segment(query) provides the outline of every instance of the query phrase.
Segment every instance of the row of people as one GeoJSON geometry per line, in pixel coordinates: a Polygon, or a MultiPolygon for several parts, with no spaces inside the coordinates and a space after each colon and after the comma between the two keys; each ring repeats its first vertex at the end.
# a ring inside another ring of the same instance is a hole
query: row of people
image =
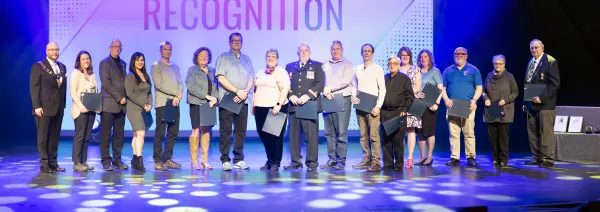
{"type": "MultiPolygon", "coordinates": [[[[469,118],[447,117],[450,131],[451,155],[446,165],[458,165],[460,152],[460,131],[464,133],[468,165],[476,165],[475,156],[474,116],[478,99],[483,95],[486,107],[497,100],[504,109],[505,116],[494,120],[484,119],[488,126],[495,165],[505,166],[508,159],[508,126],[513,121],[515,100],[518,95],[518,88],[513,76],[504,69],[506,60],[502,55],[494,56],[493,61],[495,70],[489,73],[483,83],[478,69],[467,62],[468,55],[466,48],[458,47],[454,53],[455,63],[441,73],[435,66],[433,54],[428,50],[419,51],[417,65],[413,65],[411,49],[403,46],[396,56],[388,58],[389,74],[384,75],[383,67],[373,62],[374,47],[367,43],[360,48],[364,63],[355,66],[343,56],[342,42],[334,41],[331,46],[331,59],[324,64],[310,59],[310,46],[303,44],[298,47],[298,61],[287,64],[285,69],[278,65],[279,54],[274,48],[266,52],[266,67],[256,73],[248,56],[241,53],[243,37],[237,32],[229,36],[230,50],[216,58],[216,68],[209,67],[213,57],[210,49],[203,47],[195,51],[185,82],[181,79],[179,67],[170,61],[172,46],[169,42],[160,43],[161,60],[152,64],[151,73],[147,73],[144,54],[137,52],[132,55],[129,65],[129,75],[125,73],[128,64],[120,58],[122,42],[114,39],[109,46],[110,56],[100,61],[100,76],[103,98],[102,111],[88,111],[79,98],[82,92],[95,93],[99,91],[92,65],[90,52],[82,51],[77,55],[75,69],[71,74],[70,91],[73,101],[71,112],[75,125],[73,148],[74,170],[79,171],[94,170],[87,162],[87,149],[95,114],[101,113],[101,162],[104,170],[129,169],[121,160],[124,137],[125,116],[129,119],[134,131],[132,143],[133,154],[131,165],[136,170],[145,171],[142,154],[146,126],[142,116],[154,107],[156,112],[156,122],[153,157],[155,170],[180,169],[181,165],[172,160],[173,150],[179,131],[179,112],[173,122],[161,122],[168,98],[177,109],[187,86],[187,102],[190,106],[190,118],[193,130],[189,138],[192,169],[213,169],[207,161],[211,127],[200,126],[199,105],[208,103],[212,108],[228,93],[236,94],[235,101],[244,105],[238,114],[219,107],[220,159],[224,170],[250,168],[244,161],[243,148],[249,109],[255,118],[257,128],[261,130],[268,113],[277,114],[281,112],[289,114],[289,129],[291,164],[284,169],[302,169],[303,163],[300,151],[302,133],[307,143],[305,164],[310,172],[318,168],[318,120],[296,118],[295,108],[309,101],[319,101],[323,98],[331,99],[335,95],[343,95],[345,104],[343,112],[323,113],[329,160],[320,168],[345,169],[348,139],[347,133],[352,104],[360,104],[357,93],[362,92],[378,96],[376,106],[370,113],[356,110],[363,153],[362,160],[353,168],[366,168],[370,171],[381,171],[380,157],[383,151],[383,169],[401,169],[404,163],[404,136],[408,133],[408,157],[405,167],[416,165],[431,166],[438,106],[443,98],[446,107],[452,107],[452,99],[471,100],[469,118]],[[427,82],[443,90],[435,104],[425,111],[421,118],[406,113],[415,98],[425,98],[421,90],[427,82]],[[406,118],[399,130],[380,137],[380,124],[397,116],[406,118]],[[412,157],[418,139],[422,158],[415,163],[412,157]],[[234,157],[232,161],[229,155],[232,143],[234,157]],[[112,157],[108,154],[112,140],[112,157]],[[200,151],[201,163],[196,159],[200,151]],[[154,85],[155,99],[151,90],[154,85]]],[[[57,146],[66,98],[66,67],[58,61],[59,51],[57,43],[49,43],[46,48],[47,59],[33,65],[30,82],[33,111],[36,119],[41,172],[65,171],[57,163],[57,146]]],[[[546,84],[547,88],[543,94],[524,104],[523,109],[528,115],[529,138],[534,159],[526,164],[553,165],[551,127],[559,80],[557,63],[555,59],[543,53],[543,44],[537,39],[529,43],[532,55],[525,83],[546,84]]],[[[286,123],[278,136],[257,130],[266,150],[267,162],[260,170],[277,171],[281,164],[286,123]]]]}

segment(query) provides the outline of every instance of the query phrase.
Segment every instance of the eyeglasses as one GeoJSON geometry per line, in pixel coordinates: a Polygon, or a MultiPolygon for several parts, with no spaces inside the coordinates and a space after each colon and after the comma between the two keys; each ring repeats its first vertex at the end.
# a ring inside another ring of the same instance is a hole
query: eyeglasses
{"type": "Polygon", "coordinates": [[[532,50],[536,50],[542,47],[540,46],[533,46],[529,48],[532,50]]]}
{"type": "Polygon", "coordinates": [[[112,48],[119,49],[123,49],[123,46],[109,46],[112,48]]]}
{"type": "Polygon", "coordinates": [[[454,53],[455,56],[465,56],[468,54],[464,53],[454,53]]]}
{"type": "Polygon", "coordinates": [[[56,52],[57,52],[61,49],[56,48],[58,49],[47,49],[47,51],[56,52]]]}
{"type": "Polygon", "coordinates": [[[409,55],[408,55],[403,54],[399,56],[403,57],[410,57],[410,55],[409,55]]]}
{"type": "Polygon", "coordinates": [[[233,39],[235,40],[230,40],[230,42],[235,43],[242,43],[242,40],[233,39]]]}
{"type": "Polygon", "coordinates": [[[495,65],[504,65],[506,63],[492,63],[495,65]]]}

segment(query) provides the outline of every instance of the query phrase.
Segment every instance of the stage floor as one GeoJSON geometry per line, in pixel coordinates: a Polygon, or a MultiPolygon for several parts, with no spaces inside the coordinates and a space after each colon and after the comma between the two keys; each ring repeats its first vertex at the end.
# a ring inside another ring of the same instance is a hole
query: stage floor
{"type": "MultiPolygon", "coordinates": [[[[73,171],[71,159],[71,141],[64,141],[59,144],[59,164],[68,170],[63,173],[48,174],[39,172],[37,151],[35,147],[4,149],[0,150],[0,211],[251,211],[403,211],[408,210],[451,211],[478,206],[488,206],[491,211],[520,211],[531,205],[575,202],[600,201],[600,164],[582,164],[557,162],[555,168],[543,168],[522,165],[527,159],[525,154],[512,155],[507,169],[492,167],[489,153],[480,153],[478,157],[479,167],[467,167],[464,159],[459,167],[448,167],[442,164],[448,159],[448,153],[436,153],[433,167],[416,167],[398,172],[385,171],[373,173],[352,169],[351,166],[360,160],[361,149],[359,143],[351,143],[348,152],[349,157],[346,170],[334,171],[320,170],[315,173],[306,173],[306,168],[301,171],[280,171],[276,173],[261,172],[257,169],[263,165],[266,158],[262,144],[258,142],[250,142],[245,145],[246,162],[252,167],[247,171],[222,172],[219,160],[218,143],[212,141],[210,159],[215,170],[190,170],[188,143],[177,142],[174,159],[183,165],[183,169],[161,172],[152,170],[152,143],[145,143],[144,156],[148,170],[145,174],[134,173],[130,170],[107,172],[101,170],[98,146],[90,146],[89,164],[94,165],[96,170],[85,173],[77,173],[73,171]]],[[[326,146],[320,144],[320,164],[327,161],[326,146]]],[[[124,162],[129,163],[131,152],[130,144],[124,147],[124,162]]],[[[282,165],[289,164],[289,154],[286,142],[282,165]]]]}

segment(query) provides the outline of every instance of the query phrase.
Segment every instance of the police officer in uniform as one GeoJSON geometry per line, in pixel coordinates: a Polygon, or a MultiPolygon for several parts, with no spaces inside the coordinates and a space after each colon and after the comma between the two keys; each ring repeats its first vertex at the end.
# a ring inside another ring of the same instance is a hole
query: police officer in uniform
{"type": "Polygon", "coordinates": [[[325,74],[322,69],[322,63],[316,61],[310,60],[310,47],[305,44],[301,44],[298,49],[299,61],[290,63],[285,66],[291,80],[291,89],[288,96],[289,101],[289,128],[291,164],[283,168],[287,170],[302,169],[301,140],[300,136],[302,131],[307,142],[306,155],[306,165],[309,171],[316,171],[318,166],[318,120],[300,119],[296,118],[295,108],[309,101],[320,101],[319,94],[323,89],[325,85],[325,74]]]}

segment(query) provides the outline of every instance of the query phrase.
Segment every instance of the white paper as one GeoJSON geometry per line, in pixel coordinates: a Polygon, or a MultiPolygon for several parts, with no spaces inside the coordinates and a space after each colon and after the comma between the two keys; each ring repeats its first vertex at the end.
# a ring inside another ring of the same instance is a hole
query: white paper
{"type": "Polygon", "coordinates": [[[583,122],[583,117],[581,116],[573,116],[571,117],[570,118],[568,128],[568,132],[577,133],[581,133],[583,122]]]}
{"type": "Polygon", "coordinates": [[[556,132],[566,132],[567,130],[567,125],[569,118],[568,116],[557,116],[555,117],[554,130],[556,132]]]}

